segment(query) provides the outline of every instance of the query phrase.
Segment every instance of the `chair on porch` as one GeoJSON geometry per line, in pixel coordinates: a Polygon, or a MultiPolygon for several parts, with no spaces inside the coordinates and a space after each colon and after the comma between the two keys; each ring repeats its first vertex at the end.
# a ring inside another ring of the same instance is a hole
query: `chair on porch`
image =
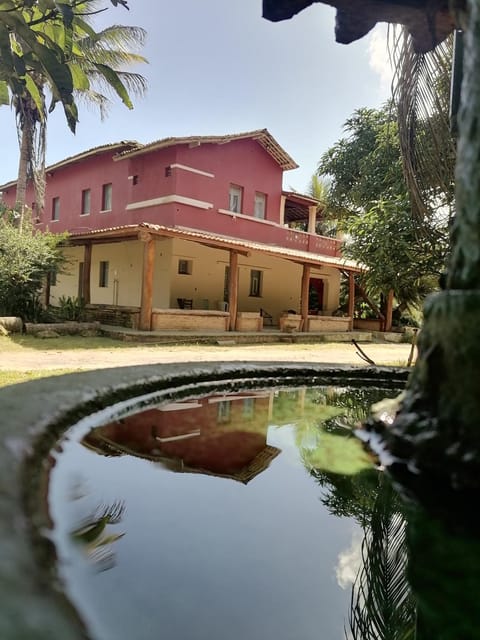
{"type": "Polygon", "coordinates": [[[192,309],[193,307],[193,300],[191,299],[181,298],[177,298],[177,302],[180,309],[192,309]]]}
{"type": "Polygon", "coordinates": [[[273,319],[272,315],[262,308],[260,308],[260,314],[264,321],[268,321],[269,325],[272,326],[273,324],[273,319]]]}

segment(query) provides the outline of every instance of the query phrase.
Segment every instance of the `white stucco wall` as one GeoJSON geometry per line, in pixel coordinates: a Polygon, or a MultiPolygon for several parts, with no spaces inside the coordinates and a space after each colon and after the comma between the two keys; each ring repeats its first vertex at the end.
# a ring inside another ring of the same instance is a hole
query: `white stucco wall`
{"type": "Polygon", "coordinates": [[[58,300],[61,296],[70,297],[78,297],[79,267],[79,262],[83,261],[84,250],[83,247],[71,247],[63,249],[63,253],[67,260],[62,269],[62,273],[57,273],[57,282],[55,286],[51,286],[50,291],[50,302],[53,306],[58,304],[58,300]]]}
{"type": "MultiPolygon", "coordinates": [[[[260,253],[252,253],[251,257],[239,256],[239,292],[238,311],[258,311],[262,307],[272,314],[275,322],[284,310],[292,309],[300,313],[300,304],[302,269],[301,265],[280,258],[270,257],[260,253]],[[250,270],[262,270],[262,288],[260,297],[250,297],[250,270]]],[[[170,303],[173,308],[177,307],[177,298],[193,299],[193,307],[199,309],[206,308],[215,309],[223,299],[225,267],[229,265],[229,251],[213,249],[182,240],[173,240],[173,246],[171,268],[172,273],[170,303]],[[178,274],[178,263],[179,259],[191,261],[192,269],[191,274],[178,274]]],[[[324,314],[331,314],[339,305],[340,274],[338,270],[326,267],[312,269],[311,278],[322,278],[324,282],[324,314]]]]}
{"type": "MultiPolygon", "coordinates": [[[[229,251],[215,249],[183,240],[166,238],[156,240],[153,291],[153,308],[178,308],[177,298],[192,298],[194,309],[217,309],[224,298],[225,269],[229,264],[229,251]],[[192,266],[190,274],[178,274],[178,260],[188,260],[192,266]]],[[[286,260],[254,252],[249,257],[239,255],[239,311],[258,311],[263,308],[272,315],[275,323],[284,310],[292,309],[300,313],[302,266],[286,260]],[[250,270],[262,271],[261,297],[250,296],[250,270]]],[[[127,306],[140,306],[144,243],[137,241],[94,245],[92,251],[91,282],[91,303],[127,306]],[[109,278],[107,287],[99,287],[99,261],[109,261],[109,278]]],[[[51,287],[51,301],[54,305],[60,296],[78,296],[79,263],[83,261],[84,253],[83,247],[65,248],[65,254],[68,258],[67,273],[57,275],[57,285],[51,287]]],[[[330,315],[339,305],[340,272],[327,266],[311,269],[311,277],[324,279],[324,314],[330,315]]]]}

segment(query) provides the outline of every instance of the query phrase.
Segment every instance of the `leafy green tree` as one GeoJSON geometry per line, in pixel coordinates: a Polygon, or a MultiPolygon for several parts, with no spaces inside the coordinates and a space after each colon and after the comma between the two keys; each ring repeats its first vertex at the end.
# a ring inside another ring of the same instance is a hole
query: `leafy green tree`
{"type": "Polygon", "coordinates": [[[11,211],[3,210],[0,217],[0,315],[19,316],[25,321],[32,321],[37,319],[41,309],[39,301],[39,295],[48,273],[59,269],[64,261],[59,246],[60,242],[65,239],[65,235],[35,232],[25,227],[22,233],[14,223],[11,211]]]}
{"type": "Polygon", "coordinates": [[[362,276],[362,284],[368,295],[381,302],[393,288],[401,312],[411,305],[417,306],[426,294],[437,288],[439,276],[443,269],[448,245],[448,216],[438,210],[437,192],[432,189],[431,206],[421,219],[412,213],[412,204],[403,171],[402,157],[396,111],[391,103],[380,109],[358,109],[344,126],[348,135],[340,140],[322,156],[318,168],[319,175],[330,176],[330,210],[335,212],[346,239],[344,247],[345,255],[364,264],[367,268],[362,276]]]}
{"type": "Polygon", "coordinates": [[[344,129],[347,135],[338,141],[321,156],[317,172],[320,177],[326,177],[330,180],[329,197],[329,210],[340,219],[362,213],[370,208],[375,201],[406,194],[406,187],[403,175],[397,124],[395,111],[391,105],[386,105],[381,109],[359,109],[345,122],[344,129]]]}
{"type": "Polygon", "coordinates": [[[394,290],[400,312],[410,307],[417,307],[426,295],[437,288],[440,275],[444,267],[448,245],[446,235],[432,228],[432,233],[426,237],[418,233],[416,219],[411,216],[409,202],[403,197],[394,197],[389,200],[382,200],[373,204],[371,208],[360,215],[350,217],[345,223],[345,228],[350,239],[344,245],[344,254],[368,266],[362,278],[363,283],[370,295],[379,298],[390,290],[394,290]]]}

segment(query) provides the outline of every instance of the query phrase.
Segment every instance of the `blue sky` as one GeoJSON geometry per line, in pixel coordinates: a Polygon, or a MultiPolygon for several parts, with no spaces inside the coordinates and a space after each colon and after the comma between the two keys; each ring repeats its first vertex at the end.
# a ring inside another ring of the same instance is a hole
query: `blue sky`
{"type": "MultiPolygon", "coordinates": [[[[347,47],[334,42],[334,10],[324,5],[314,5],[289,21],[272,24],[261,17],[262,0],[177,0],[167,3],[144,0],[129,0],[130,12],[120,7],[110,9],[100,19],[107,24],[130,24],[144,27],[149,34],[143,52],[150,64],[136,69],[148,78],[149,89],[145,98],[137,100],[132,112],[117,102],[111,109],[108,118],[102,122],[95,111],[80,105],[80,119],[75,136],[68,130],[60,106],[49,118],[47,160],[48,164],[98,145],[126,139],[147,142],[169,136],[221,134],[267,128],[301,167],[285,173],[284,187],[304,191],[322,153],[342,135],[342,125],[356,108],[380,106],[388,97],[389,86],[383,75],[387,67],[387,52],[381,30],[347,47]]],[[[18,145],[13,111],[3,106],[0,110],[1,151],[0,158],[0,184],[17,177],[18,145]]]]}

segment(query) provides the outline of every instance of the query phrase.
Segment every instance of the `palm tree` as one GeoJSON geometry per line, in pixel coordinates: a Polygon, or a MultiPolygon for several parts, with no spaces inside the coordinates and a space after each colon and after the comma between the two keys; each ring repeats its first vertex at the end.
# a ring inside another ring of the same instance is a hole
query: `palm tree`
{"type": "MultiPolygon", "coordinates": [[[[144,44],[146,32],[138,27],[114,25],[97,33],[90,25],[91,17],[96,11],[97,0],[85,0],[81,3],[75,3],[75,13],[73,19],[72,42],[66,62],[72,77],[75,97],[99,108],[101,117],[105,117],[110,101],[107,93],[116,94],[129,109],[134,108],[129,94],[143,95],[146,89],[146,80],[142,75],[124,70],[130,65],[147,62],[145,58],[133,50],[144,44]]],[[[47,111],[46,94],[51,92],[52,87],[48,77],[36,69],[31,69],[28,77],[31,90],[14,96],[12,101],[15,109],[20,148],[16,201],[20,225],[23,217],[27,182],[31,179],[34,185],[37,211],[42,211],[44,204],[45,178],[45,149],[47,122],[47,114],[55,105],[55,94],[47,111]]],[[[40,25],[46,37],[53,40],[64,35],[54,21],[40,25]]]]}
{"type": "MultiPolygon", "coordinates": [[[[392,30],[390,47],[394,63],[395,72],[393,86],[393,98],[398,110],[399,136],[405,177],[412,204],[412,211],[420,227],[427,218],[443,213],[450,218],[454,215],[454,171],[456,156],[456,146],[449,117],[451,75],[453,52],[453,35],[449,37],[426,54],[415,53],[411,37],[404,28],[392,30]]],[[[431,224],[426,231],[431,235],[431,224]]]]}
{"type": "Polygon", "coordinates": [[[307,194],[319,201],[317,212],[322,214],[321,220],[317,224],[316,232],[321,235],[335,237],[337,232],[337,220],[329,215],[330,189],[330,183],[315,173],[311,176],[310,181],[307,187],[307,194]]]}

